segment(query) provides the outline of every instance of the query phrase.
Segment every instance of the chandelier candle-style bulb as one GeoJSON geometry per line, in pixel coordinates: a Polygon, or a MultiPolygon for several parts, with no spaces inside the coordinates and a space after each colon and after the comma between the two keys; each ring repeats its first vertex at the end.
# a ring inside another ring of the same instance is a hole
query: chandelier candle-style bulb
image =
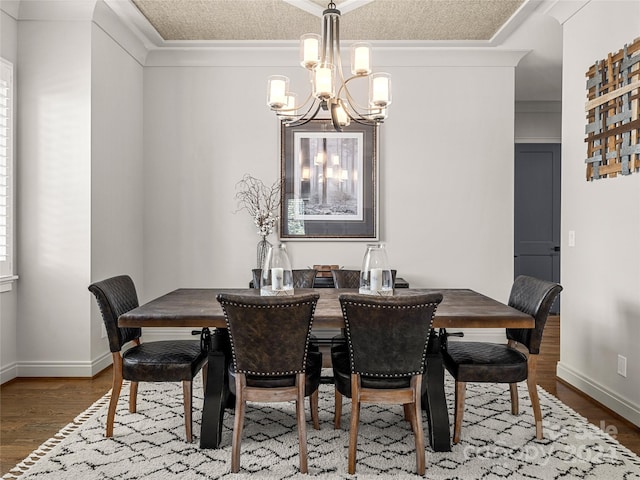
{"type": "Polygon", "coordinates": [[[370,60],[370,56],[371,48],[369,44],[360,42],[352,45],[351,50],[351,71],[353,75],[367,75],[371,73],[370,60]]]}
{"type": "Polygon", "coordinates": [[[275,75],[269,77],[268,86],[268,106],[273,109],[281,109],[287,105],[287,94],[289,87],[289,78],[285,76],[275,75]]]}
{"type": "Polygon", "coordinates": [[[300,37],[300,55],[301,65],[305,68],[311,70],[319,63],[319,48],[321,40],[320,35],[314,34],[305,34],[300,37]]]}
{"type": "Polygon", "coordinates": [[[350,119],[341,101],[339,100],[332,104],[331,107],[332,114],[331,116],[334,122],[337,123],[337,127],[341,128],[350,124],[350,119]]]}
{"type": "Polygon", "coordinates": [[[391,82],[390,75],[386,73],[378,73],[370,75],[370,105],[374,107],[387,107],[391,102],[391,82]]]}
{"type": "MultiPolygon", "coordinates": [[[[390,75],[385,73],[375,75],[372,71],[372,47],[369,43],[357,42],[350,47],[350,76],[346,77],[349,68],[341,62],[348,56],[341,53],[340,20],[341,14],[334,1],[329,1],[327,7],[322,13],[321,34],[308,33],[301,36],[299,46],[299,64],[308,71],[310,91],[299,97],[293,107],[289,97],[289,78],[282,76],[269,77],[267,104],[273,110],[283,126],[301,126],[317,118],[323,120],[329,117],[334,130],[339,133],[354,123],[371,126],[379,126],[387,117],[386,107],[391,104],[391,90],[390,75]],[[350,91],[350,87],[359,83],[359,86],[350,91]],[[365,81],[369,87],[367,91],[365,81]]],[[[372,0],[348,0],[343,5],[365,3],[372,0]]],[[[285,0],[291,3],[295,0],[285,0]]]]}
{"type": "Polygon", "coordinates": [[[335,95],[334,83],[333,79],[335,78],[335,67],[330,64],[323,64],[315,66],[313,73],[313,93],[315,97],[325,99],[333,98],[335,95]]]}
{"type": "Polygon", "coordinates": [[[290,120],[295,118],[296,110],[296,97],[297,97],[295,93],[287,93],[285,97],[286,99],[286,105],[282,108],[283,114],[282,116],[283,120],[290,120]]]}

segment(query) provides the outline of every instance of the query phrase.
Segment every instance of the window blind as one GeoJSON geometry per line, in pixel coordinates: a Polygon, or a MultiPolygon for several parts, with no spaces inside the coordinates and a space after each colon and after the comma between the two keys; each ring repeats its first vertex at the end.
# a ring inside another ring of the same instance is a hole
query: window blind
{"type": "Polygon", "coordinates": [[[13,69],[12,63],[0,58],[0,276],[12,275],[13,233],[13,139],[13,69]]]}

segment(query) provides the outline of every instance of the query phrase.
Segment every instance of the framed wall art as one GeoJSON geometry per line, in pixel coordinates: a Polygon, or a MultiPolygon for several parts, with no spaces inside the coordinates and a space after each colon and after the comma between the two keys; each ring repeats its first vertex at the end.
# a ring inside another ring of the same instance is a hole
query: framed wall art
{"type": "Polygon", "coordinates": [[[602,59],[591,66],[587,72],[587,94],[586,113],[587,119],[585,143],[587,143],[586,176],[588,181],[606,178],[613,178],[619,174],[628,175],[640,171],[640,37],[613,54],[609,53],[606,59],[602,59]]]}
{"type": "Polygon", "coordinates": [[[335,131],[330,120],[312,120],[302,126],[281,126],[281,178],[282,182],[281,205],[280,238],[290,240],[327,239],[378,240],[377,126],[354,124],[344,127],[340,133],[335,131]]]}

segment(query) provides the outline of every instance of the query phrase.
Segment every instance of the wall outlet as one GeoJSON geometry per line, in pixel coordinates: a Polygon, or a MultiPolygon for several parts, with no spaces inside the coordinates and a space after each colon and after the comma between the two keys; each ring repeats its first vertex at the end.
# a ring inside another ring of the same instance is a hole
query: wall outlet
{"type": "Polygon", "coordinates": [[[106,328],[105,327],[103,323],[101,326],[101,338],[106,338],[107,336],[106,328]]]}
{"type": "Polygon", "coordinates": [[[622,376],[626,378],[627,376],[627,358],[621,355],[618,355],[617,368],[617,373],[622,376]]]}
{"type": "Polygon", "coordinates": [[[573,230],[569,230],[568,233],[568,246],[571,247],[575,247],[575,231],[573,230]]]}

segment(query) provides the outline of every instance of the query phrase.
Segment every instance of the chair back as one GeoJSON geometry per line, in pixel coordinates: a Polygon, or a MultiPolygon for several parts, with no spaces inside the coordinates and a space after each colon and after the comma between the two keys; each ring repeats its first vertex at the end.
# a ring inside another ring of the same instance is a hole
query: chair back
{"type": "Polygon", "coordinates": [[[331,270],[333,278],[334,284],[334,288],[342,289],[347,288],[351,289],[355,289],[359,288],[360,284],[360,270],[353,270],[339,269],[337,270],[331,270]]]}
{"type": "MultiPolygon", "coordinates": [[[[360,282],[361,270],[335,269],[331,271],[334,283],[334,288],[343,289],[358,289],[360,286],[360,282]]],[[[391,270],[392,276],[392,282],[395,287],[395,282],[397,270],[393,269],[391,270]]]]}
{"type": "Polygon", "coordinates": [[[383,297],[354,294],[344,294],[339,296],[344,320],[352,372],[371,377],[404,377],[424,373],[427,346],[432,327],[432,323],[437,306],[442,300],[442,294],[437,293],[383,297]]]}
{"type": "Polygon", "coordinates": [[[562,286],[556,283],[538,279],[530,276],[521,275],[516,278],[513,284],[508,305],[534,317],[536,326],[532,329],[506,329],[507,338],[518,342],[527,347],[530,353],[535,354],[539,353],[544,328],[551,308],[558,295],[562,290],[562,286]]]}
{"type": "Polygon", "coordinates": [[[317,271],[314,269],[297,269],[292,271],[294,288],[314,288],[317,271]]]}
{"type": "Polygon", "coordinates": [[[282,376],[305,372],[306,361],[313,316],[319,295],[312,294],[277,297],[229,294],[220,294],[216,297],[223,309],[230,337],[235,371],[249,375],[270,376],[282,376]]]}
{"type": "MultiPolygon", "coordinates": [[[[297,288],[314,288],[317,271],[314,269],[297,269],[292,271],[294,289],[297,288]]],[[[262,269],[252,269],[253,285],[254,288],[259,289],[260,287],[262,273],[262,269]]]]}
{"type": "Polygon", "coordinates": [[[124,344],[141,336],[141,328],[124,328],[118,327],[117,321],[119,316],[139,306],[137,294],[133,280],[127,274],[113,277],[91,284],[88,288],[90,292],[94,294],[101,312],[107,334],[111,353],[120,351],[124,344]]]}

